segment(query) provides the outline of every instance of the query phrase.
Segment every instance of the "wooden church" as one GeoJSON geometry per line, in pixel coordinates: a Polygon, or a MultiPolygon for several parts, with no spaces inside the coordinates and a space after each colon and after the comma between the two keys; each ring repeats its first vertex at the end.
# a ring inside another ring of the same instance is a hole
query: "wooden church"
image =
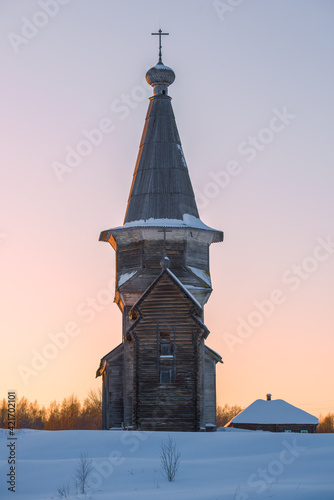
{"type": "Polygon", "coordinates": [[[168,91],[175,78],[174,71],[163,64],[161,56],[161,29],[160,32],[159,62],[146,73],[146,80],[153,87],[154,93],[150,100],[123,225],[100,233],[100,240],[111,244],[116,253],[116,278],[115,301],[123,314],[122,342],[102,358],[96,375],[102,377],[103,391],[103,429],[126,428],[140,430],[193,431],[216,430],[216,364],[223,361],[221,356],[204,344],[210,332],[204,323],[204,307],[212,291],[209,267],[209,247],[211,243],[223,241],[223,232],[208,227],[200,219],[168,91]]]}

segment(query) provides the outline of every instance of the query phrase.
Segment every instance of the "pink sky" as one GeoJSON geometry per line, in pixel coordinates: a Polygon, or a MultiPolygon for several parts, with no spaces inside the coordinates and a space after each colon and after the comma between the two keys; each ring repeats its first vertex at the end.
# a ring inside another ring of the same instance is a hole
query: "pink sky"
{"type": "Polygon", "coordinates": [[[206,0],[164,2],[151,0],[120,2],[64,2],[52,15],[41,15],[43,1],[5,1],[0,19],[3,36],[0,48],[2,63],[1,93],[2,181],[0,233],[2,348],[0,361],[2,398],[9,389],[43,404],[76,393],[82,400],[89,389],[101,386],[94,376],[101,357],[121,341],[121,314],[113,303],[114,283],[114,252],[110,246],[97,241],[101,230],[122,224],[151,88],[143,81],[146,71],[157,62],[157,40],[149,34],[160,26],[171,34],[164,42],[164,62],[175,70],[176,80],[169,90],[202,221],[225,232],[225,242],[211,246],[211,272],[214,291],[205,309],[205,321],[211,332],[207,344],[222,355],[225,363],[217,368],[218,403],[248,405],[268,392],[317,415],[334,411],[333,324],[334,266],[333,191],[333,99],[334,75],[331,62],[334,40],[332,25],[334,5],[324,1],[241,2],[225,13],[206,0]],[[90,131],[104,126],[103,141],[60,175],[54,162],[65,164],[67,152],[77,149],[90,131]],[[45,22],[22,43],[22,36],[29,34],[29,22],[41,23],[45,22]],[[51,358],[34,366],[36,351],[51,358]],[[56,333],[67,331],[57,337],[63,347],[55,346],[56,333]]]}

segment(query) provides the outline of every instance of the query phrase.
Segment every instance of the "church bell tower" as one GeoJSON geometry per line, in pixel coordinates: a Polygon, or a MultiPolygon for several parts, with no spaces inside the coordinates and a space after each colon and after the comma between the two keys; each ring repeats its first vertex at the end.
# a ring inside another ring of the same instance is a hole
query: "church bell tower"
{"type": "Polygon", "coordinates": [[[209,247],[211,243],[223,241],[223,233],[207,226],[200,219],[168,91],[175,78],[174,70],[163,64],[161,54],[161,30],[159,30],[159,62],[146,72],[146,80],[153,88],[153,95],[150,99],[123,225],[100,233],[100,240],[111,244],[116,253],[116,274],[115,301],[123,314],[122,343],[102,358],[97,374],[103,380],[103,428],[128,428],[142,430],[182,430],[187,431],[214,430],[216,423],[216,388],[215,379],[216,365],[222,357],[204,344],[209,332],[204,323],[204,306],[212,291],[209,263],[209,247]]]}

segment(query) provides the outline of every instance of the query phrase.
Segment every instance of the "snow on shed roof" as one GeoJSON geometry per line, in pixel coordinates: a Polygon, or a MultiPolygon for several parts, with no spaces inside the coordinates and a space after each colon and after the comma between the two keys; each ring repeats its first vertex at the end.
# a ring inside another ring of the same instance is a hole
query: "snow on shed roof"
{"type": "Polygon", "coordinates": [[[318,419],[312,415],[292,405],[281,399],[267,401],[267,400],[258,399],[231,420],[231,423],[264,424],[311,424],[315,425],[319,423],[318,419]]]}

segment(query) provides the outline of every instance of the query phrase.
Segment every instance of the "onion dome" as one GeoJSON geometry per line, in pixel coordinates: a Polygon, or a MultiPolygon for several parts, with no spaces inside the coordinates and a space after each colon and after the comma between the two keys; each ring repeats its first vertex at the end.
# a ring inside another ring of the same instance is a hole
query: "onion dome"
{"type": "Polygon", "coordinates": [[[158,62],[155,66],[148,70],[146,74],[146,79],[148,83],[152,86],[160,85],[164,85],[168,87],[170,85],[174,82],[175,78],[175,74],[173,70],[169,67],[164,65],[162,62],[158,62]]]}

